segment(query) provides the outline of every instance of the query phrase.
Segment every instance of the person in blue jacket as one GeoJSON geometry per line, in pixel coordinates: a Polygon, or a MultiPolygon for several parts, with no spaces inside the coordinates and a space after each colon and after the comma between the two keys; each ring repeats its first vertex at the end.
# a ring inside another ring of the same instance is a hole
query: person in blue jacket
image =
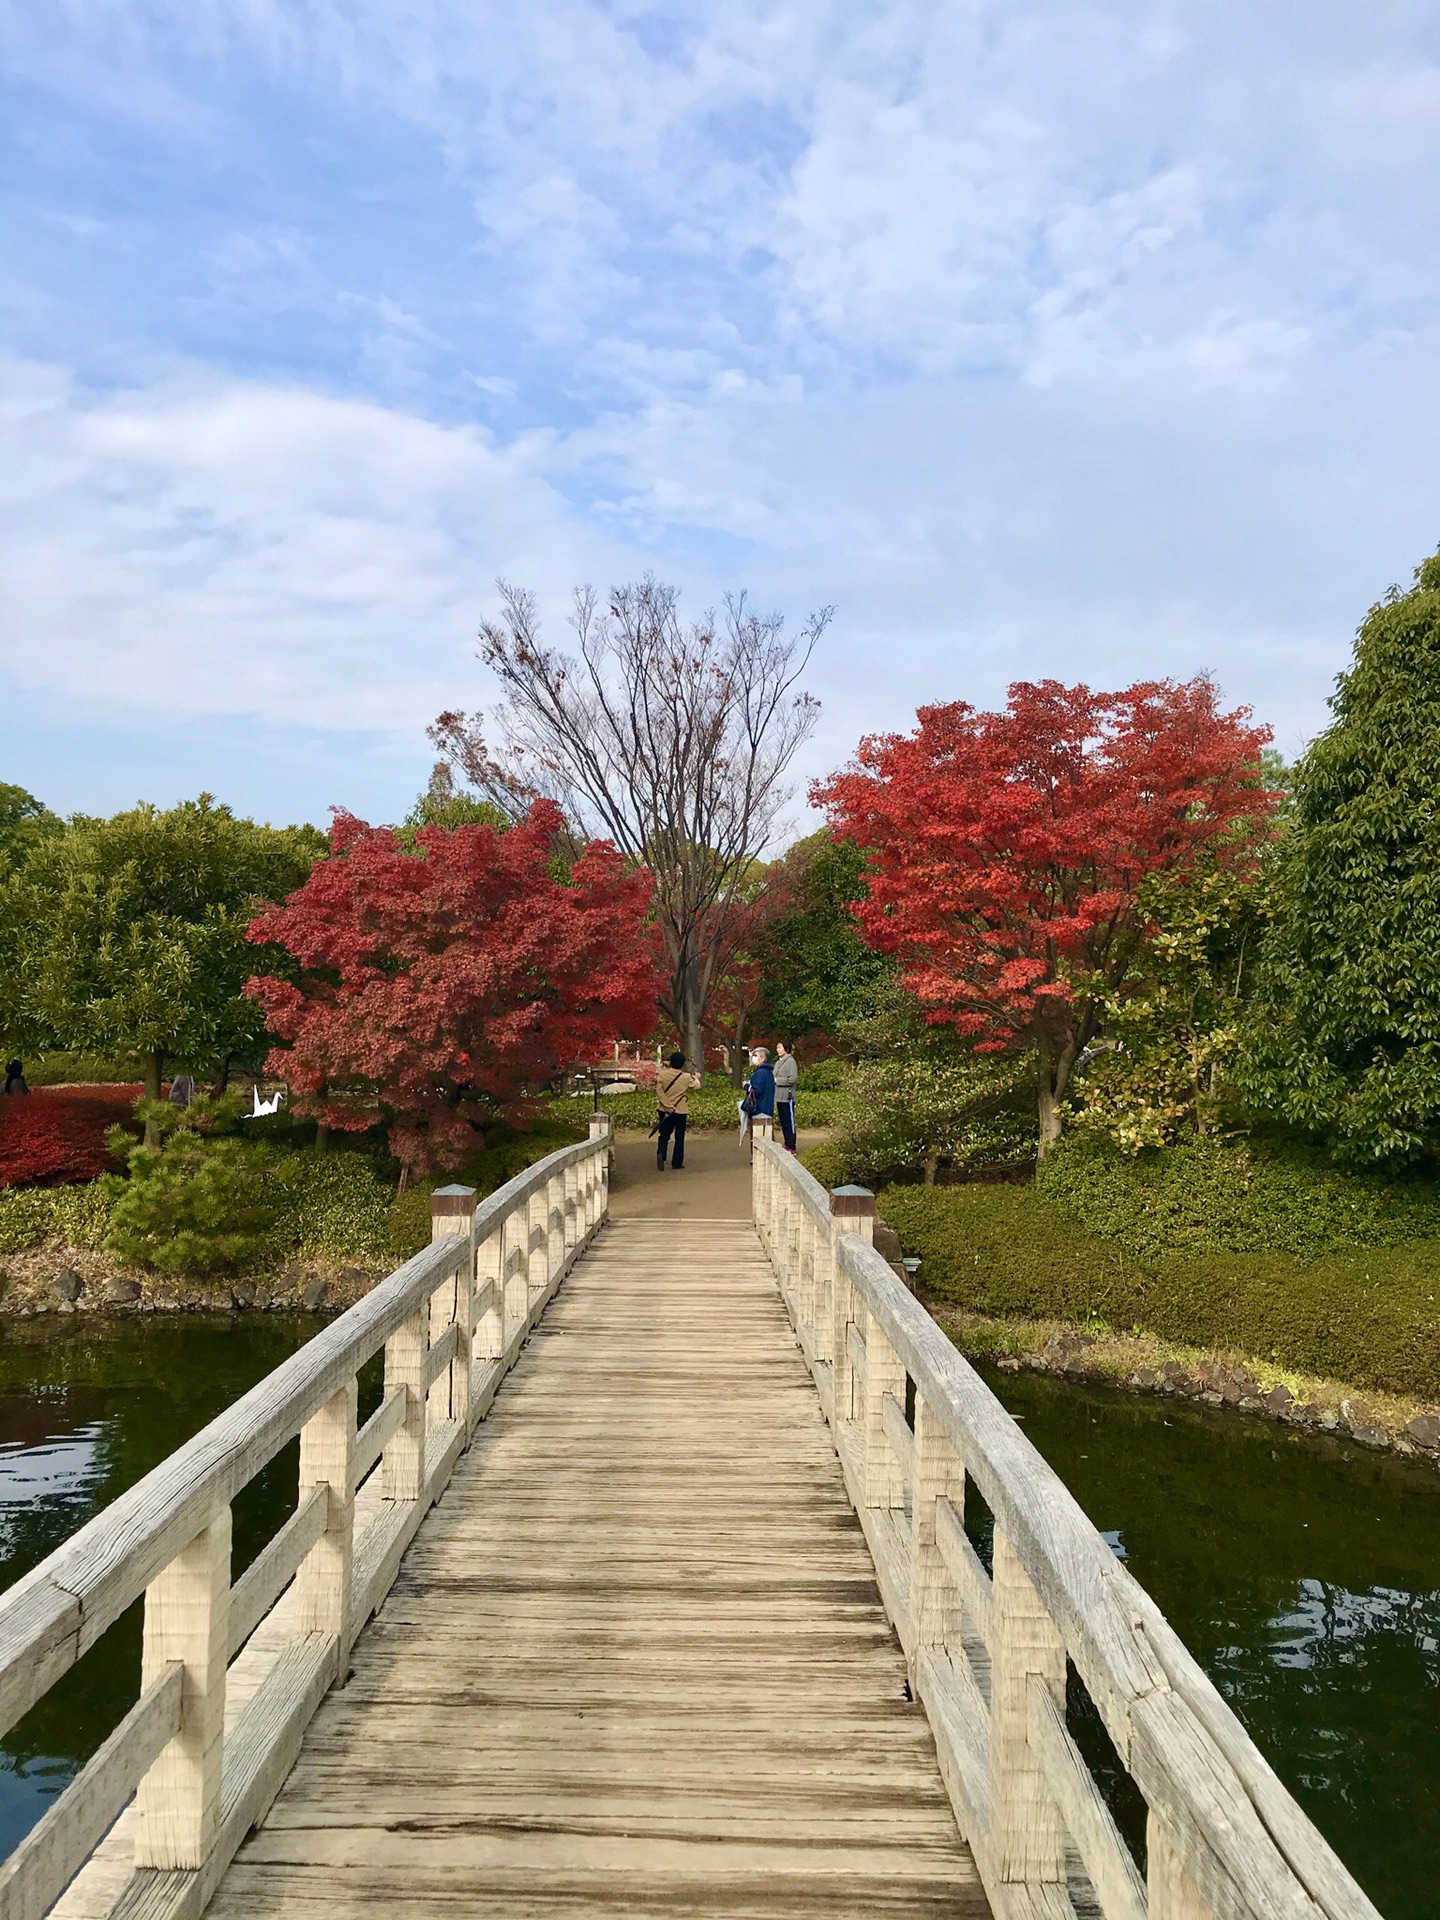
{"type": "Polygon", "coordinates": [[[773,1120],[775,1109],[775,1077],[768,1059],[768,1050],[764,1047],[757,1047],[751,1050],[751,1072],[746,1086],[752,1102],[752,1117],[767,1117],[773,1120]]]}

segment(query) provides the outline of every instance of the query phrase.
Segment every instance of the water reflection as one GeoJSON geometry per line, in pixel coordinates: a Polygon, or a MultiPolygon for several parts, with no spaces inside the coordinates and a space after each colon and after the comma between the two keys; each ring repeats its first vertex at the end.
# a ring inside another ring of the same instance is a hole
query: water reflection
{"type": "Polygon", "coordinates": [[[1226,1412],[1094,1389],[1035,1375],[999,1376],[991,1382],[1007,1405],[1025,1416],[1025,1431],[1067,1481],[1092,1519],[1145,1585],[1388,1920],[1435,1920],[1440,1911],[1440,1524],[1440,1475],[1426,1465],[1226,1412]]]}
{"type": "MultiPolygon", "coordinates": [[[[18,1323],[0,1332],[0,1589],[10,1585],[318,1330],[310,1316],[267,1315],[87,1323],[80,1321],[18,1323]]],[[[0,1855],[18,1843],[138,1695],[141,1611],[137,1602],[0,1744],[0,1855]]],[[[296,1471],[293,1446],[269,1466],[235,1503],[235,1568],[241,1571],[293,1503],[296,1471]]]]}

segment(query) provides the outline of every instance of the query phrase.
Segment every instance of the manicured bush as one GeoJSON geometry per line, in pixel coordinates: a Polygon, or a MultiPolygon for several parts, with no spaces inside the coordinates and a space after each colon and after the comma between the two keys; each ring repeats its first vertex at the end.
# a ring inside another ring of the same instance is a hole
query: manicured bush
{"type": "Polygon", "coordinates": [[[1102,1239],[1112,1240],[1143,1261],[1188,1251],[1287,1255],[1303,1263],[1349,1248],[1387,1247],[1440,1234],[1440,1187],[1433,1179],[1338,1171],[1318,1150],[1283,1139],[1194,1137],[1168,1148],[1126,1155],[1104,1140],[1076,1134],[1040,1162],[1035,1189],[1102,1239]]]}
{"type": "Polygon", "coordinates": [[[98,1181],[84,1184],[49,1187],[22,1187],[0,1190],[0,1254],[20,1251],[52,1242],[97,1250],[105,1246],[113,1200],[98,1181]]]}
{"type": "Polygon", "coordinates": [[[1141,1260],[1114,1239],[1100,1238],[1031,1187],[974,1185],[947,1188],[895,1187],[881,1195],[881,1216],[897,1231],[907,1252],[921,1256],[921,1288],[977,1312],[1103,1322],[1114,1329],[1139,1329],[1187,1344],[1235,1349],[1294,1368],[1385,1391],[1440,1397],[1440,1239],[1335,1251],[1305,1265],[1289,1254],[1191,1250],[1141,1260]]]}
{"type": "MultiPolygon", "coordinates": [[[[737,1101],[740,1097],[725,1076],[710,1076],[702,1088],[691,1092],[688,1103],[690,1129],[718,1130],[738,1127],[737,1101]]],[[[656,1117],[656,1094],[641,1090],[633,1094],[602,1097],[601,1108],[610,1114],[615,1127],[648,1131],[656,1117]]],[[[801,1130],[831,1126],[839,1096],[834,1092],[800,1092],[797,1099],[797,1123],[801,1130]]],[[[581,1100],[565,1103],[581,1109],[581,1100]]]]}
{"type": "Polygon", "coordinates": [[[159,1149],[138,1147],[129,1156],[128,1176],[111,1176],[113,1201],[107,1243],[124,1261],[170,1273],[199,1275],[252,1268],[260,1262],[273,1244],[279,1213],[279,1195],[269,1175],[269,1153],[234,1139],[209,1139],[184,1128],[174,1131],[159,1149]]]}
{"type": "Polygon", "coordinates": [[[0,1188],[93,1181],[114,1163],[106,1144],[107,1130],[130,1119],[140,1090],[139,1085],[36,1087],[29,1095],[0,1098],[0,1188]]]}

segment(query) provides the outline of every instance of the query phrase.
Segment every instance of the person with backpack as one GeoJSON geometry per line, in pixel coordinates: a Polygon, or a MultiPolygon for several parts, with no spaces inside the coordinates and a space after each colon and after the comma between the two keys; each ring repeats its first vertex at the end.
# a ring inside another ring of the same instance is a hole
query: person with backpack
{"type": "Polygon", "coordinates": [[[776,1111],[786,1149],[793,1155],[796,1151],[796,1134],[795,1107],[799,1068],[795,1057],[785,1042],[778,1041],[776,1047],[777,1057],[773,1071],[775,1091],[776,1111]]]}
{"type": "Polygon", "coordinates": [[[678,1050],[670,1054],[667,1065],[657,1073],[657,1170],[665,1170],[672,1141],[671,1170],[683,1170],[689,1092],[701,1088],[702,1076],[686,1069],[686,1055],[678,1050]]]}

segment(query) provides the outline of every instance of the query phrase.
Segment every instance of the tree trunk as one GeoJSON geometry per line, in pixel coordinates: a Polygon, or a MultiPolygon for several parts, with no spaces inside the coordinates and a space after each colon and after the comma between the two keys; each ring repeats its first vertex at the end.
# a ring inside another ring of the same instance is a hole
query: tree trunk
{"type": "Polygon", "coordinates": [[[1063,1128],[1062,1103],[1077,1050],[1076,1036],[1070,1032],[1057,1050],[1042,1049],[1038,1093],[1039,1140],[1037,1158],[1042,1160],[1061,1137],[1063,1128]]]}
{"type": "Polygon", "coordinates": [[[322,1118],[317,1123],[315,1146],[317,1151],[326,1151],[330,1148],[331,1130],[329,1122],[322,1118]]]}
{"type": "Polygon", "coordinates": [[[925,1158],[923,1170],[923,1184],[928,1187],[934,1187],[937,1183],[939,1156],[932,1154],[925,1158]]]}
{"type": "Polygon", "coordinates": [[[228,1089],[228,1084],[231,1061],[231,1056],[227,1053],[217,1059],[211,1092],[217,1097],[224,1095],[228,1089]]]}
{"type": "MultiPolygon", "coordinates": [[[[144,1061],[144,1090],[146,1099],[158,1101],[161,1097],[164,1059],[162,1050],[155,1049],[146,1054],[144,1061]]],[[[158,1148],[161,1142],[158,1123],[152,1118],[146,1120],[143,1144],[147,1147],[158,1148]]]]}

